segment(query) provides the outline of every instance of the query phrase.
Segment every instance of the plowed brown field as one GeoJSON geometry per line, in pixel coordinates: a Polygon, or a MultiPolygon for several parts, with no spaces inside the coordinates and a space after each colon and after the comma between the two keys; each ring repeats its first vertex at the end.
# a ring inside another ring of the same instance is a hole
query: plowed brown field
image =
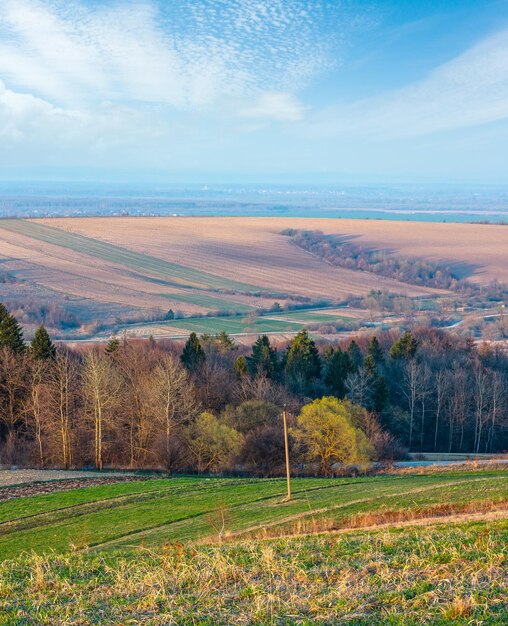
{"type": "Polygon", "coordinates": [[[384,289],[412,296],[424,295],[434,291],[381,278],[373,274],[333,267],[290,244],[289,238],[279,234],[286,228],[309,229],[352,237],[359,243],[397,255],[416,256],[453,264],[462,275],[484,283],[493,279],[508,280],[508,226],[333,219],[156,217],[150,218],[113,217],[109,218],[63,218],[38,220],[28,223],[0,222],[0,255],[9,259],[2,267],[15,267],[23,278],[62,293],[144,308],[177,308],[187,313],[218,309],[225,302],[241,308],[270,306],[275,299],[284,300],[284,294],[337,301],[350,294],[363,295],[374,289],[384,289]],[[83,236],[76,248],[69,232],[83,236]],[[29,230],[32,226],[44,229],[42,236],[29,230]],[[137,256],[125,261],[123,251],[137,256]],[[245,284],[244,288],[237,289],[230,281],[245,284]],[[177,273],[172,277],[171,264],[177,265],[177,273]],[[140,259],[143,266],[137,269],[135,259],[140,259]],[[107,256],[108,244],[112,246],[111,258],[107,256]],[[185,271],[189,271],[189,281],[186,285],[185,271]],[[216,298],[217,307],[212,305],[210,298],[216,298]],[[96,244],[103,246],[97,253],[96,244]]]}

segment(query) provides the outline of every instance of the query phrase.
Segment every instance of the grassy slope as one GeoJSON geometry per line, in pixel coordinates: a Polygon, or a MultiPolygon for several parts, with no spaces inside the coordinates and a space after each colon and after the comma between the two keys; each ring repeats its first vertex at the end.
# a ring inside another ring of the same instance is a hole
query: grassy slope
{"type": "Polygon", "coordinates": [[[203,317],[201,318],[188,318],[175,320],[168,323],[169,327],[192,331],[199,333],[218,333],[224,330],[231,334],[236,334],[246,332],[255,332],[259,333],[268,332],[276,332],[280,333],[300,331],[305,325],[299,323],[274,320],[262,317],[259,317],[252,320],[242,317],[203,317]]]}
{"type": "Polygon", "coordinates": [[[194,304],[208,309],[214,311],[224,310],[241,313],[242,312],[247,313],[256,309],[252,306],[204,294],[197,293],[181,294],[183,293],[173,294],[159,294],[162,296],[174,301],[194,304]]]}
{"type": "Polygon", "coordinates": [[[282,503],[285,485],[283,480],[177,478],[150,482],[107,485],[8,501],[0,504],[0,558],[14,558],[27,549],[41,553],[50,550],[65,552],[73,546],[94,546],[96,550],[109,550],[142,545],[159,546],[168,542],[195,540],[215,536],[215,527],[224,517],[226,530],[230,533],[260,534],[267,531],[288,533],[311,528],[328,528],[346,525],[355,517],[366,513],[403,510],[416,510],[446,503],[465,505],[474,501],[508,499],[508,474],[501,471],[481,471],[421,476],[392,476],[349,479],[295,479],[293,484],[294,498],[290,503],[282,503]]]}
{"type": "MultiPolygon", "coordinates": [[[[303,311],[298,314],[294,312],[283,314],[268,314],[252,319],[248,317],[219,317],[215,316],[196,318],[186,318],[173,320],[166,323],[156,322],[146,325],[147,329],[150,325],[161,329],[165,325],[171,329],[178,329],[192,331],[199,333],[218,333],[224,330],[231,334],[235,334],[251,332],[256,333],[280,333],[297,332],[312,323],[320,323],[352,321],[354,318],[344,316],[321,314],[317,311],[303,311]]],[[[212,306],[203,299],[208,297],[194,296],[185,297],[185,302],[192,302],[201,306],[212,306]]],[[[242,311],[242,305],[224,302],[223,308],[233,311],[242,311]]],[[[171,295],[170,299],[182,299],[171,295]]]]}
{"type": "Polygon", "coordinates": [[[268,314],[266,317],[291,321],[301,321],[310,323],[346,321],[354,321],[354,317],[327,313],[327,309],[317,310],[298,310],[289,312],[268,314]]]}
{"type": "Polygon", "coordinates": [[[84,552],[63,556],[26,556],[15,562],[0,564],[0,624],[98,624],[203,625],[310,625],[351,624],[358,626],[393,625],[506,624],[508,617],[508,521],[454,524],[431,527],[348,533],[198,547],[171,546],[158,551],[142,550],[133,555],[119,552],[97,555],[84,552]]]}

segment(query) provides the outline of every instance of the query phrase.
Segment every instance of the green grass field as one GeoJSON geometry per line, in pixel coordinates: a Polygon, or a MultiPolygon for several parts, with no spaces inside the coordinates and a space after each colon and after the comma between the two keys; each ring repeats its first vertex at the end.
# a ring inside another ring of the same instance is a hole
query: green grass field
{"type": "Polygon", "coordinates": [[[508,472],[484,469],[480,471],[447,471],[439,474],[403,475],[329,479],[293,479],[293,500],[284,502],[285,480],[184,477],[99,485],[0,502],[0,624],[94,624],[207,625],[329,625],[507,624],[508,617],[508,520],[504,518],[508,497],[508,472]]]}
{"type": "MultiPolygon", "coordinates": [[[[167,323],[168,327],[191,331],[201,334],[203,333],[216,334],[224,331],[230,334],[248,333],[249,332],[262,334],[268,332],[282,333],[289,332],[297,332],[305,326],[301,323],[280,321],[262,317],[251,319],[247,317],[221,317],[207,316],[199,318],[184,318],[175,320],[167,323]]],[[[158,328],[164,327],[161,322],[156,322],[152,324],[158,328]]],[[[148,329],[150,324],[145,324],[148,329]]]]}
{"type": "Polygon", "coordinates": [[[285,486],[284,480],[196,478],[177,478],[99,486],[7,501],[0,504],[0,555],[2,559],[17,557],[23,551],[45,552],[51,550],[62,552],[87,546],[96,550],[162,545],[169,542],[202,540],[216,537],[215,518],[222,520],[227,534],[247,537],[289,533],[346,526],[365,514],[423,510],[444,504],[459,506],[481,501],[497,502],[508,498],[508,473],[482,471],[413,476],[389,476],[331,479],[293,479],[294,497],[290,503],[282,502],[285,486]]]}
{"type": "Polygon", "coordinates": [[[326,309],[321,310],[307,310],[293,311],[281,313],[267,314],[267,317],[273,317],[278,319],[292,321],[296,320],[308,323],[330,322],[343,321],[353,321],[354,318],[346,316],[341,316],[334,314],[330,314],[326,312],[326,309]]]}
{"type": "Polygon", "coordinates": [[[248,305],[205,294],[191,292],[187,294],[182,293],[164,294],[160,295],[174,301],[194,304],[198,306],[201,306],[212,311],[228,311],[241,313],[245,313],[256,310],[253,306],[248,305]]]}

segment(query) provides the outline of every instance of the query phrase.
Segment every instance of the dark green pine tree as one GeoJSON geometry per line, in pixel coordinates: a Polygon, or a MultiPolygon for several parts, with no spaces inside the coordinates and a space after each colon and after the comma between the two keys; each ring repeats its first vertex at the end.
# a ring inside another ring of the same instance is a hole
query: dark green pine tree
{"type": "Polygon", "coordinates": [[[376,378],[373,382],[371,397],[371,408],[375,411],[380,414],[387,408],[388,404],[389,396],[389,392],[385,377],[381,375],[376,378]]]}
{"type": "Polygon", "coordinates": [[[324,376],[324,381],[331,394],[342,400],[346,394],[346,386],[345,384],[347,377],[353,370],[348,353],[343,351],[339,347],[335,350],[330,346],[325,353],[324,376]]]}
{"type": "Polygon", "coordinates": [[[241,355],[242,356],[237,357],[233,366],[233,373],[238,379],[242,379],[248,375],[248,367],[247,360],[245,356],[241,355]]]}
{"type": "Polygon", "coordinates": [[[377,337],[373,336],[369,344],[367,353],[367,357],[371,356],[375,364],[378,369],[384,362],[384,356],[383,351],[377,337]]]}
{"type": "Polygon", "coordinates": [[[8,318],[9,313],[6,307],[1,302],[0,305],[0,324],[7,316],[8,318]]]}
{"type": "Polygon", "coordinates": [[[315,343],[309,336],[307,330],[301,330],[292,341],[287,351],[285,361],[285,369],[286,373],[297,387],[304,392],[310,389],[313,381],[320,378],[321,375],[322,365],[319,353],[315,343]]]}
{"type": "Polygon", "coordinates": [[[23,338],[23,330],[13,315],[9,314],[3,305],[0,305],[0,348],[5,347],[9,348],[16,353],[23,353],[25,350],[25,344],[23,338]]]}
{"type": "Polygon", "coordinates": [[[205,359],[205,354],[198,338],[195,332],[192,332],[189,337],[180,356],[180,359],[183,365],[190,371],[196,371],[203,363],[205,359]]]}
{"type": "Polygon", "coordinates": [[[357,343],[353,339],[348,346],[347,352],[353,371],[358,371],[362,367],[363,363],[363,356],[361,351],[357,343]]]}
{"type": "Polygon", "coordinates": [[[278,380],[280,372],[279,360],[277,352],[271,345],[267,335],[262,335],[254,342],[251,355],[247,357],[247,364],[248,370],[251,375],[261,375],[273,380],[278,380]]]}
{"type": "Polygon", "coordinates": [[[105,351],[108,355],[112,355],[118,351],[120,347],[120,340],[116,337],[111,337],[106,347],[105,351]]]}
{"type": "Polygon", "coordinates": [[[408,359],[414,356],[418,347],[418,342],[412,335],[411,331],[406,331],[392,346],[390,350],[390,357],[393,359],[408,359]]]}
{"type": "Polygon", "coordinates": [[[34,336],[31,342],[30,349],[32,355],[35,359],[39,360],[54,359],[56,355],[56,348],[51,339],[47,331],[42,324],[36,331],[34,336]]]}
{"type": "Polygon", "coordinates": [[[375,361],[372,355],[368,354],[365,358],[364,363],[364,367],[367,374],[369,378],[373,379],[377,378],[378,374],[378,369],[375,361]]]}

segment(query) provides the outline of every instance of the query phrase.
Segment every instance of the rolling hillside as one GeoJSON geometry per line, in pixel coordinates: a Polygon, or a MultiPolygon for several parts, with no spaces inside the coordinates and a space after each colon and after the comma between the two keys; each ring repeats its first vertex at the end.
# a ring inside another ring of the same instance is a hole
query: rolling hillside
{"type": "MultiPolygon", "coordinates": [[[[4,299],[18,303],[56,302],[61,306],[81,311],[84,322],[96,319],[125,321],[159,319],[169,308],[185,316],[227,312],[234,315],[243,315],[244,319],[230,319],[226,325],[230,332],[294,332],[302,320],[279,317],[256,322],[248,317],[260,309],[269,309],[276,302],[293,305],[327,301],[337,303],[352,295],[362,296],[379,289],[410,296],[441,295],[445,292],[414,286],[368,272],[332,266],[290,243],[281,233],[286,228],[314,229],[330,234],[341,234],[369,247],[389,254],[414,256],[450,264],[458,274],[479,281],[508,278],[504,254],[508,242],[508,230],[505,226],[397,222],[389,221],[270,218],[128,218],[119,217],[30,220],[0,220],[0,271],[4,277],[4,299]]],[[[204,333],[207,325],[188,320],[167,324],[167,334],[182,334],[194,329],[204,333]]],[[[209,324],[212,332],[225,325],[220,321],[209,324]]],[[[332,319],[318,318],[316,322],[340,320],[340,315],[332,319]]]]}
{"type": "Polygon", "coordinates": [[[348,623],[358,626],[406,624],[505,624],[508,611],[508,524],[507,520],[508,478],[506,472],[487,470],[436,474],[328,479],[294,479],[294,500],[284,503],[284,480],[180,478],[100,485],[8,500],[0,504],[0,624],[143,623],[154,625],[271,624],[323,625],[348,623]]]}

